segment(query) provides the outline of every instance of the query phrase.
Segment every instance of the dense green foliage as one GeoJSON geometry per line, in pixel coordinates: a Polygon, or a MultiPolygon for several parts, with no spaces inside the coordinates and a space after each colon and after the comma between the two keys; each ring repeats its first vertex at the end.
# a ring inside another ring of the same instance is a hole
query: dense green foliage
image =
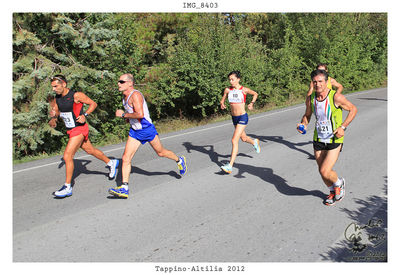
{"type": "Polygon", "coordinates": [[[345,87],[345,91],[365,89],[385,85],[387,77],[387,14],[355,13],[340,14],[264,13],[241,14],[195,13],[152,13],[148,14],[128,13],[115,14],[87,13],[15,13],[13,18],[13,150],[15,158],[59,150],[68,142],[62,122],[54,130],[48,126],[48,101],[53,95],[49,81],[51,76],[58,73],[66,75],[69,87],[84,92],[99,105],[90,120],[92,142],[113,136],[121,138],[127,134],[126,125],[114,116],[115,109],[121,108],[121,95],[117,89],[116,81],[121,73],[131,72],[136,80],[136,87],[146,96],[152,116],[155,120],[167,117],[182,117],[198,119],[219,114],[219,102],[224,88],[228,86],[227,75],[231,70],[240,70],[242,74],[241,84],[258,92],[257,107],[272,105],[303,97],[308,88],[310,73],[319,62],[328,63],[330,74],[345,87]]]}

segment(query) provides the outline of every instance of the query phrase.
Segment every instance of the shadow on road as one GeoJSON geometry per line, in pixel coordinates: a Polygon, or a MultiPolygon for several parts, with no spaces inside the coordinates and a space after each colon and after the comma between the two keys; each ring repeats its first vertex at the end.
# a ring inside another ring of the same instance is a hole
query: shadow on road
{"type": "MultiPolygon", "coordinates": [[[[209,156],[211,161],[216,164],[217,164],[219,168],[224,163],[220,162],[219,158],[230,158],[231,155],[223,155],[216,152],[215,153],[214,146],[212,145],[194,145],[190,142],[184,142],[183,145],[186,149],[188,153],[191,153],[191,151],[196,151],[205,154],[209,156]]],[[[237,157],[245,157],[252,158],[252,156],[245,154],[241,153],[237,153],[237,157]]]]}
{"type": "MultiPolygon", "coordinates": [[[[261,167],[257,167],[236,162],[233,166],[238,169],[238,173],[233,177],[240,178],[245,178],[244,173],[248,173],[260,177],[264,181],[273,184],[278,191],[283,194],[290,196],[314,196],[323,199],[327,196],[323,192],[316,190],[309,191],[301,188],[295,187],[288,185],[286,180],[278,175],[274,174],[272,168],[261,167]]],[[[210,156],[211,161],[215,163],[219,166],[222,164],[219,160],[220,157],[225,158],[231,157],[228,155],[222,155],[216,152],[213,145],[202,145],[204,146],[194,145],[190,142],[186,142],[182,144],[186,147],[186,149],[189,154],[193,150],[210,156]]],[[[252,158],[252,156],[240,153],[238,156],[243,156],[247,157],[252,158]]],[[[215,173],[218,174],[225,175],[224,171],[215,173]]]]}
{"type": "Polygon", "coordinates": [[[265,142],[269,141],[278,143],[284,145],[293,150],[299,151],[299,152],[303,153],[308,156],[308,160],[309,159],[315,160],[315,159],[314,155],[305,150],[298,148],[307,145],[312,144],[312,141],[305,142],[295,143],[285,140],[284,140],[282,136],[260,136],[252,134],[247,134],[253,138],[256,138],[260,140],[260,142],[265,142]]]}
{"type": "MultiPolygon", "coordinates": [[[[104,171],[105,172],[99,171],[92,171],[87,169],[87,165],[91,163],[92,161],[90,160],[74,159],[74,171],[72,176],[71,185],[72,186],[76,185],[75,184],[75,179],[81,174],[87,174],[104,175],[107,179],[108,177],[109,171],[107,166],[105,166],[104,171]]],[[[64,166],[65,166],[65,162],[63,158],[60,158],[61,162],[58,166],[59,170],[60,169],[64,166]]]]}
{"type": "Polygon", "coordinates": [[[345,208],[340,209],[349,216],[353,222],[343,229],[343,239],[338,242],[325,253],[320,255],[323,261],[342,262],[387,262],[387,177],[385,176],[385,182],[383,189],[385,196],[381,197],[375,195],[371,196],[364,200],[355,198],[355,202],[359,205],[359,209],[353,210],[345,208]]]}
{"type": "Polygon", "coordinates": [[[373,98],[358,98],[357,99],[363,100],[367,100],[382,101],[387,101],[387,99],[373,98]]]}
{"type": "MultiPolygon", "coordinates": [[[[74,170],[71,182],[71,185],[74,186],[75,184],[75,179],[79,177],[80,174],[89,174],[104,175],[109,180],[108,174],[109,176],[109,170],[108,166],[104,165],[104,172],[98,171],[94,171],[88,170],[86,166],[92,162],[91,160],[80,160],[74,159],[74,170]]],[[[139,174],[147,176],[164,175],[169,175],[178,179],[182,177],[175,171],[163,172],[150,172],[142,169],[136,166],[131,166],[131,174],[139,174]]],[[[116,181],[118,187],[122,182],[122,161],[123,160],[119,159],[120,163],[118,169],[117,175],[115,179],[110,179],[116,181]]],[[[61,157],[61,162],[58,166],[59,169],[65,166],[65,161],[61,157]]]]}
{"type": "Polygon", "coordinates": [[[235,163],[235,167],[239,170],[237,174],[233,177],[240,178],[246,178],[242,175],[245,173],[248,173],[252,175],[257,176],[264,181],[274,185],[277,191],[285,195],[290,196],[314,196],[325,200],[326,194],[319,190],[314,190],[310,191],[302,188],[290,186],[285,179],[278,175],[274,173],[271,168],[253,166],[239,163],[235,163]]]}

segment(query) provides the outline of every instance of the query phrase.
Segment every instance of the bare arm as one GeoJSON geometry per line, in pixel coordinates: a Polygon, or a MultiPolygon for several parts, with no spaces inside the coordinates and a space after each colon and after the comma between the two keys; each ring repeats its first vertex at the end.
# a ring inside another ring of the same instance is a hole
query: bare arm
{"type": "Polygon", "coordinates": [[[222,99],[220,101],[220,105],[221,109],[226,109],[225,102],[227,96],[229,92],[229,90],[227,87],[224,91],[224,93],[222,99]]]}
{"type": "Polygon", "coordinates": [[[307,129],[307,125],[309,124],[311,118],[312,112],[311,102],[311,98],[308,96],[306,100],[306,109],[305,113],[302,118],[300,123],[297,124],[297,128],[299,132],[301,133],[301,132],[298,128],[300,125],[300,124],[304,125],[305,129],[307,129]]]}
{"type": "Polygon", "coordinates": [[[55,97],[54,99],[53,99],[49,102],[50,104],[50,109],[49,114],[51,118],[49,122],[50,127],[55,128],[57,124],[57,120],[59,115],[59,111],[58,106],[56,103],[55,97]]]}
{"type": "MultiPolygon", "coordinates": [[[[83,103],[89,105],[89,107],[86,112],[87,115],[91,114],[96,108],[97,107],[97,103],[95,102],[83,93],[81,92],[76,92],[74,95],[74,101],[77,103],[83,103]]],[[[84,123],[86,120],[86,119],[85,115],[81,115],[77,117],[76,121],[80,123],[84,123]]]]}
{"type": "MultiPolygon", "coordinates": [[[[340,107],[345,110],[349,112],[345,120],[343,121],[342,126],[347,128],[356,115],[357,111],[357,109],[355,105],[353,105],[350,101],[346,99],[346,97],[341,94],[336,94],[334,98],[334,102],[336,106],[340,107]]],[[[340,127],[338,127],[334,132],[333,134],[338,138],[340,138],[344,136],[344,129],[340,127]]]]}
{"type": "Polygon", "coordinates": [[[311,96],[311,95],[313,91],[314,86],[312,81],[311,80],[309,87],[309,89],[307,93],[307,97],[311,96]]]}
{"type": "Polygon", "coordinates": [[[244,92],[247,94],[248,94],[252,95],[252,100],[250,104],[249,102],[248,108],[249,110],[253,110],[253,106],[255,101],[257,100],[258,94],[258,93],[248,88],[244,88],[244,92]]]}
{"type": "Polygon", "coordinates": [[[119,117],[123,117],[121,116],[125,113],[124,117],[125,118],[140,119],[144,117],[143,104],[143,98],[141,94],[135,91],[129,99],[128,104],[133,107],[134,111],[133,113],[126,113],[123,110],[116,110],[116,116],[119,117]]]}
{"type": "Polygon", "coordinates": [[[336,88],[336,92],[340,94],[341,94],[343,90],[343,86],[338,82],[335,79],[331,78],[331,82],[332,86],[336,88]]]}

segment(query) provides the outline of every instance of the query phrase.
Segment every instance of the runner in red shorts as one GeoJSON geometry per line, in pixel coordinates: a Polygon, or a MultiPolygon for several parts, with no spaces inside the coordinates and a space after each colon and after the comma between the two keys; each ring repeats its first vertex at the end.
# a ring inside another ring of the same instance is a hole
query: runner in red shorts
{"type": "Polygon", "coordinates": [[[56,127],[58,117],[62,118],[67,129],[67,133],[69,136],[69,140],[64,153],[63,158],[65,162],[66,170],[66,178],[65,183],[60,190],[53,193],[56,197],[62,198],[67,197],[72,195],[72,189],[71,182],[74,169],[74,165],[73,158],[78,149],[81,148],[89,154],[105,162],[110,169],[109,177],[114,178],[117,172],[117,168],[119,163],[119,159],[114,159],[110,160],[103,152],[93,146],[90,141],[88,136],[89,132],[89,128],[85,118],[96,109],[97,103],[92,100],[83,93],[74,91],[67,88],[67,83],[66,78],[62,75],[55,75],[51,80],[51,85],[53,90],[56,94],[56,96],[50,103],[51,108],[50,113],[51,119],[48,124],[52,127],[56,127]],[[89,107],[85,113],[83,110],[83,104],[89,105],[89,107]]]}

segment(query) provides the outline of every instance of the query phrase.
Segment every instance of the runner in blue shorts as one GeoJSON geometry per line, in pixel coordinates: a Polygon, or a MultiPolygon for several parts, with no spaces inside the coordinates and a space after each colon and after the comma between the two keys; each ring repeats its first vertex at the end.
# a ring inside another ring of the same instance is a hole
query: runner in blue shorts
{"type": "Polygon", "coordinates": [[[127,119],[131,126],[128,139],[126,143],[125,150],[122,159],[122,185],[118,187],[109,189],[109,193],[117,197],[128,198],[129,192],[129,188],[128,186],[131,169],[131,162],[133,157],[140,145],[148,142],[159,156],[168,158],[172,160],[176,161],[181,177],[187,172],[186,159],[184,156],[179,157],[173,152],[164,148],[161,143],[158,134],[150,117],[148,108],[145,100],[143,94],[134,88],[134,79],[132,74],[123,74],[119,79],[118,84],[119,90],[124,94],[123,104],[125,111],[121,110],[116,110],[116,116],[127,119]]]}
{"type": "Polygon", "coordinates": [[[246,135],[245,128],[248,123],[248,115],[245,109],[246,99],[246,95],[248,94],[252,95],[252,100],[248,107],[249,110],[252,110],[255,102],[258,96],[256,92],[248,88],[244,87],[239,84],[240,78],[240,71],[232,71],[228,76],[231,86],[225,89],[224,94],[220,102],[221,109],[226,109],[225,102],[227,97],[230,104],[233,124],[235,129],[232,139],[232,149],[230,163],[229,163],[220,167],[225,172],[230,174],[232,172],[232,168],[238,152],[238,148],[239,138],[243,141],[253,145],[257,153],[260,153],[260,145],[258,139],[252,139],[246,135]]]}

